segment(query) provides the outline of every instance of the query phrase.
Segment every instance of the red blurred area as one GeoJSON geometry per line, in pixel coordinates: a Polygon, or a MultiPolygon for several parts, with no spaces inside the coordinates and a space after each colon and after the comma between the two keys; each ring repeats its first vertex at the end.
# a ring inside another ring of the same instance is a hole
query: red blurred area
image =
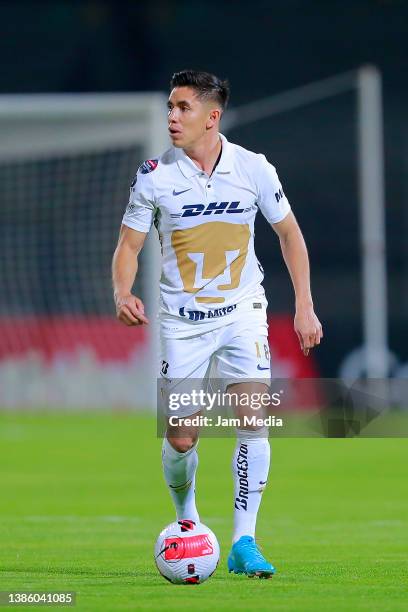
{"type": "Polygon", "coordinates": [[[110,317],[57,316],[59,317],[18,317],[0,318],[0,359],[22,357],[31,351],[40,354],[45,361],[50,362],[59,354],[75,355],[81,349],[90,349],[99,362],[114,361],[127,361],[131,353],[146,344],[146,330],[142,327],[126,327],[110,317]]]}
{"type": "Polygon", "coordinates": [[[269,327],[268,336],[269,343],[272,355],[272,374],[274,369],[274,361],[278,368],[281,366],[283,374],[286,370],[288,375],[281,378],[317,378],[319,375],[317,364],[312,350],[306,358],[301,351],[299,341],[293,327],[293,317],[286,314],[280,315],[268,315],[268,323],[269,327]]]}
{"type": "MultiPolygon", "coordinates": [[[[42,317],[0,317],[0,359],[21,357],[30,352],[37,352],[49,363],[59,354],[75,355],[79,349],[88,348],[100,362],[115,361],[127,361],[134,351],[145,346],[147,340],[146,327],[125,327],[111,317],[89,316],[63,316],[53,317],[46,316],[42,317]]],[[[272,369],[274,377],[289,378],[317,378],[319,374],[313,352],[307,357],[302,354],[297,337],[293,329],[293,320],[291,316],[285,314],[281,315],[269,315],[269,340],[272,356],[272,369]]]]}

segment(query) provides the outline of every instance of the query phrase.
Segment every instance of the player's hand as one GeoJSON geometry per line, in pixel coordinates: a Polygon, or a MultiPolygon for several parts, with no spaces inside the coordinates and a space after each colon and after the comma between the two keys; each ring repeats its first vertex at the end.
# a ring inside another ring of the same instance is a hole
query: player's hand
{"type": "Polygon", "coordinates": [[[150,323],[144,313],[144,306],[141,299],[131,294],[115,298],[117,318],[123,323],[128,326],[135,326],[150,323]]]}
{"type": "Polygon", "coordinates": [[[299,340],[301,349],[304,355],[308,356],[310,349],[320,344],[320,342],[323,337],[323,333],[322,326],[314,311],[312,306],[297,308],[294,321],[294,328],[299,340]]]}

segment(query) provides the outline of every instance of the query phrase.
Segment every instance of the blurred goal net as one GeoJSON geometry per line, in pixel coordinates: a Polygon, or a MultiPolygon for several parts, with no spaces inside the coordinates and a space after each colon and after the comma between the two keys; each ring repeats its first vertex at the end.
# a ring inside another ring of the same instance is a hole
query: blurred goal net
{"type": "Polygon", "coordinates": [[[125,328],[116,321],[112,296],[110,268],[122,215],[128,201],[130,183],[141,161],[161,152],[167,145],[165,104],[166,98],[160,93],[136,94],[1,96],[0,101],[0,329],[0,408],[46,407],[87,408],[149,408],[155,405],[156,345],[155,312],[157,308],[158,242],[153,231],[142,254],[136,290],[146,304],[152,324],[151,329],[125,328]]]}

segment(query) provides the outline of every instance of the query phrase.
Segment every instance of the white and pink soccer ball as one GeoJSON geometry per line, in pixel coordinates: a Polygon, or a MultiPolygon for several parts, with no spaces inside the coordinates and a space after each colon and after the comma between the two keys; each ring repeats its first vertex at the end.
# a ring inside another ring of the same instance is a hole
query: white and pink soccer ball
{"type": "Polygon", "coordinates": [[[200,584],[209,578],[215,570],[219,561],[220,551],[216,536],[206,525],[185,519],[172,523],[161,531],[155,545],[155,561],[160,574],[166,579],[175,584],[200,584]]]}

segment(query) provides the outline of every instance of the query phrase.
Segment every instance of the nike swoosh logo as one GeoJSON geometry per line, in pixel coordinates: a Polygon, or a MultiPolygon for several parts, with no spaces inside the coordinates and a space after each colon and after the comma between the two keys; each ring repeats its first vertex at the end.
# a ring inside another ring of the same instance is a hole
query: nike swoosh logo
{"type": "Polygon", "coordinates": [[[177,492],[180,492],[190,487],[192,483],[192,480],[188,480],[186,483],[177,486],[169,485],[169,487],[177,492]]]}
{"type": "Polygon", "coordinates": [[[259,481],[259,485],[260,483],[262,485],[267,483],[267,481],[259,481]]]}
{"type": "Polygon", "coordinates": [[[261,367],[258,363],[257,369],[260,370],[269,370],[269,367],[261,367]]]}
{"type": "Polygon", "coordinates": [[[173,189],[173,196],[177,196],[188,191],[192,189],[193,188],[190,188],[180,191],[177,192],[177,191],[173,189]]]}

